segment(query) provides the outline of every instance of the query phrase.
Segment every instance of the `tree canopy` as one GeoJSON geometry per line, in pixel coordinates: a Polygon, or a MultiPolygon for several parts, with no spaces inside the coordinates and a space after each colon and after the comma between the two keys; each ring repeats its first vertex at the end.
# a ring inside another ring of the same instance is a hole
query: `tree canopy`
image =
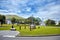
{"type": "Polygon", "coordinates": [[[11,20],[11,21],[13,25],[16,21],[16,18],[13,17],[11,20]]]}
{"type": "Polygon", "coordinates": [[[0,15],[0,22],[1,24],[5,23],[6,19],[7,18],[3,15],[0,15]]]}
{"type": "Polygon", "coordinates": [[[50,19],[46,20],[46,25],[55,25],[55,21],[50,19]]]}
{"type": "Polygon", "coordinates": [[[27,18],[27,19],[29,23],[33,23],[32,22],[36,24],[40,24],[38,23],[42,20],[40,18],[36,18],[32,16],[30,17],[27,18]]]}

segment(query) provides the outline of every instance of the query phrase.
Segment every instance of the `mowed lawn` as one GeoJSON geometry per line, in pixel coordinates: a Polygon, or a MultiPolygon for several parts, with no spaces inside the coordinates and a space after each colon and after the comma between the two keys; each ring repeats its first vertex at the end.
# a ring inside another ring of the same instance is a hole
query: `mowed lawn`
{"type": "MultiPolygon", "coordinates": [[[[20,32],[19,36],[40,36],[45,35],[49,35],[54,34],[52,35],[56,34],[60,35],[60,27],[56,26],[38,26],[37,24],[36,29],[32,29],[32,31],[30,31],[29,26],[30,25],[24,25],[25,24],[21,25],[23,24],[19,25],[15,25],[13,26],[17,29],[15,30],[20,32]],[[21,26],[21,30],[20,31],[20,26],[21,26]],[[26,28],[25,30],[25,26],[26,26],[26,28]],[[38,28],[39,27],[41,28],[38,28]]],[[[10,30],[10,29],[12,25],[3,24],[1,28],[0,26],[0,30],[10,30]]]]}

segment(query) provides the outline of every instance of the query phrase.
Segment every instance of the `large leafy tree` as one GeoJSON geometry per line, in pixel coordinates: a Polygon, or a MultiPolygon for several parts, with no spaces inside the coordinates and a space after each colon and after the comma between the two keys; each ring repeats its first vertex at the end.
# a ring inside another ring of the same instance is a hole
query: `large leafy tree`
{"type": "Polygon", "coordinates": [[[16,18],[13,17],[11,20],[11,21],[13,25],[16,21],[16,18]]]}
{"type": "Polygon", "coordinates": [[[50,25],[51,26],[55,25],[55,21],[50,19],[46,20],[46,25],[50,25]]]}
{"type": "Polygon", "coordinates": [[[0,23],[1,25],[5,23],[6,17],[4,15],[0,15],[0,23]]]}
{"type": "Polygon", "coordinates": [[[60,27],[60,20],[58,24],[60,27]]]}
{"type": "Polygon", "coordinates": [[[39,24],[40,20],[41,22],[40,18],[36,18],[32,16],[28,18],[27,19],[28,23],[32,23],[32,22],[36,24],[39,24]]]}

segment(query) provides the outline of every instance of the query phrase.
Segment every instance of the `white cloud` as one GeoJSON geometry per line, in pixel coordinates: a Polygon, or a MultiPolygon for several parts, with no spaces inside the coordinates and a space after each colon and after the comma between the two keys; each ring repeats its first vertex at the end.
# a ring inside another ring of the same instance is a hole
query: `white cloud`
{"type": "Polygon", "coordinates": [[[0,12],[9,12],[6,10],[0,10],[0,12]]]}
{"type": "Polygon", "coordinates": [[[17,15],[19,14],[13,13],[0,13],[2,15],[17,15]]]}
{"type": "Polygon", "coordinates": [[[58,17],[60,15],[60,5],[56,5],[55,3],[51,3],[45,6],[46,7],[40,8],[40,9],[36,15],[39,15],[37,16],[47,19],[45,18],[49,19],[53,19],[57,20],[57,18],[59,18],[60,21],[60,17],[58,17]],[[56,16],[56,14],[57,14],[57,15],[56,16]]]}
{"type": "Polygon", "coordinates": [[[19,15],[17,13],[9,12],[7,11],[9,10],[0,10],[0,14],[3,15],[19,15]]]}
{"type": "Polygon", "coordinates": [[[31,11],[31,8],[26,8],[26,11],[29,11],[27,12],[31,11]]]}

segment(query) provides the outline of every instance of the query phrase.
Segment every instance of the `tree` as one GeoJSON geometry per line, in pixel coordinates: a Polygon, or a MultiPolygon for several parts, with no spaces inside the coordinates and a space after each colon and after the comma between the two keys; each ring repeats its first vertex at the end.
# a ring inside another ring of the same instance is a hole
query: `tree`
{"type": "Polygon", "coordinates": [[[48,19],[47,21],[46,19],[46,25],[54,26],[55,25],[55,21],[53,20],[48,19]]]}
{"type": "Polygon", "coordinates": [[[41,20],[38,16],[37,18],[35,18],[37,22],[36,23],[36,24],[40,25],[41,20]]]}
{"type": "Polygon", "coordinates": [[[2,24],[4,24],[6,19],[7,18],[3,15],[0,15],[0,22],[2,27],[2,24]]]}
{"type": "Polygon", "coordinates": [[[11,21],[13,25],[16,21],[17,20],[13,17],[11,20],[11,21]]]}
{"type": "Polygon", "coordinates": [[[60,20],[58,24],[60,27],[60,20]]]}
{"type": "Polygon", "coordinates": [[[5,23],[6,17],[4,15],[1,17],[3,17],[2,21],[3,19],[3,23],[5,23]]]}
{"type": "Polygon", "coordinates": [[[32,16],[28,18],[27,19],[28,23],[32,23],[33,22],[35,24],[39,25],[39,23],[41,20],[41,19],[37,17],[38,18],[36,18],[32,16]]]}

